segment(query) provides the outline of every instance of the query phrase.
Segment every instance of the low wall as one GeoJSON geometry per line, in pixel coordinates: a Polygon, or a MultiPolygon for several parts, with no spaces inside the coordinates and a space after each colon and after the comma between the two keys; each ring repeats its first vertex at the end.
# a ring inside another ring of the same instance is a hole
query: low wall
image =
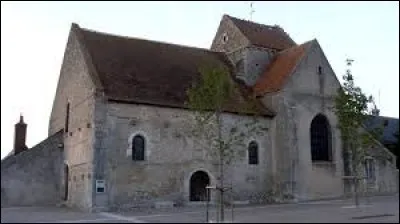
{"type": "Polygon", "coordinates": [[[60,178],[63,166],[63,149],[59,147],[63,140],[63,131],[60,131],[30,149],[15,155],[11,155],[1,161],[1,207],[20,206],[29,206],[54,205],[60,201],[62,196],[60,189],[60,178]]]}

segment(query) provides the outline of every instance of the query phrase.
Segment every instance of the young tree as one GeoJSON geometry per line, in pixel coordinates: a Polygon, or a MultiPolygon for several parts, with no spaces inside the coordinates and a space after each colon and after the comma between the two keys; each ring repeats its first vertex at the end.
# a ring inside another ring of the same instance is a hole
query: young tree
{"type": "Polygon", "coordinates": [[[395,144],[392,148],[391,152],[396,156],[396,166],[398,170],[400,166],[399,162],[399,160],[400,154],[399,156],[400,150],[400,136],[399,129],[394,135],[397,139],[396,143],[395,144]]]}
{"type": "Polygon", "coordinates": [[[236,83],[232,79],[227,69],[223,67],[214,67],[208,66],[200,69],[201,79],[196,83],[187,91],[188,98],[186,105],[195,112],[196,125],[192,133],[199,139],[204,139],[208,140],[210,144],[208,146],[211,157],[218,161],[214,161],[219,167],[219,186],[216,187],[219,193],[219,206],[220,220],[224,222],[224,192],[228,190],[224,183],[225,173],[225,165],[229,165],[237,155],[242,154],[244,150],[234,150],[233,146],[245,149],[244,138],[250,134],[260,134],[268,129],[260,124],[257,120],[259,109],[255,98],[249,97],[241,103],[235,104],[235,111],[244,113],[252,116],[251,122],[247,122],[230,126],[229,130],[224,126],[222,116],[223,112],[228,108],[239,94],[239,89],[236,83]]]}
{"type": "Polygon", "coordinates": [[[368,96],[362,91],[360,87],[356,86],[354,82],[354,78],[351,72],[350,67],[352,64],[353,60],[347,59],[347,66],[349,67],[346,71],[346,73],[343,77],[344,82],[342,87],[338,89],[338,93],[335,99],[334,111],[338,119],[338,128],[340,128],[343,145],[344,155],[347,155],[349,164],[349,172],[354,184],[355,203],[357,207],[359,204],[358,193],[359,183],[364,177],[364,172],[362,165],[369,154],[367,149],[377,143],[374,141],[380,132],[379,128],[372,132],[365,131],[364,124],[369,115],[374,114],[378,111],[374,102],[372,96],[368,96]]]}

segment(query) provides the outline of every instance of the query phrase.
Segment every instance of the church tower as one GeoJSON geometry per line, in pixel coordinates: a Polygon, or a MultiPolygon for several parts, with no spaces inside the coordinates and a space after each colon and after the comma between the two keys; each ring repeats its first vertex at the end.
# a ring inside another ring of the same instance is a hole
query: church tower
{"type": "Polygon", "coordinates": [[[228,15],[224,15],[221,21],[218,29],[211,46],[211,50],[216,51],[225,52],[231,60],[236,69],[236,78],[243,80],[247,86],[253,86],[259,77],[266,69],[266,68],[279,52],[297,45],[281,27],[277,26],[269,26],[235,18],[228,15]]]}

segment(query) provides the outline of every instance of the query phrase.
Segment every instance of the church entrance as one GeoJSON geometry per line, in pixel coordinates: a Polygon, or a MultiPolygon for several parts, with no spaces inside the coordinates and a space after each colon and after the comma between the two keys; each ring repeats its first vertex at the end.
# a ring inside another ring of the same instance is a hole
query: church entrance
{"type": "Polygon", "coordinates": [[[206,186],[210,184],[210,179],[207,173],[203,171],[197,171],[191,176],[190,181],[190,201],[206,201],[207,199],[207,195],[206,186]]]}
{"type": "Polygon", "coordinates": [[[64,201],[68,200],[68,186],[69,172],[69,168],[67,164],[64,164],[64,195],[63,199],[64,201]]]}

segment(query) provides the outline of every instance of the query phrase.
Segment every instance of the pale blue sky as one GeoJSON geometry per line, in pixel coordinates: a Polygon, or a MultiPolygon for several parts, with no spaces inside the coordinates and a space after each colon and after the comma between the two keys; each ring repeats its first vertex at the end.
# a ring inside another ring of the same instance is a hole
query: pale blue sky
{"type": "MultiPolygon", "coordinates": [[[[27,137],[27,144],[30,148],[47,137],[48,123],[69,30],[72,22],[76,22],[82,27],[122,35],[162,41],[197,47],[209,48],[223,14],[249,20],[250,2],[235,2],[1,2],[1,159],[13,148],[14,125],[19,119],[20,111],[28,124],[27,137]]],[[[279,24],[299,44],[314,38],[318,40],[336,74],[340,80],[345,70],[345,59],[349,56],[355,60],[353,70],[357,85],[361,86],[365,92],[372,94],[377,98],[380,90],[380,98],[377,102],[383,116],[399,117],[399,2],[254,2],[253,21],[269,25],[279,24]]]]}

